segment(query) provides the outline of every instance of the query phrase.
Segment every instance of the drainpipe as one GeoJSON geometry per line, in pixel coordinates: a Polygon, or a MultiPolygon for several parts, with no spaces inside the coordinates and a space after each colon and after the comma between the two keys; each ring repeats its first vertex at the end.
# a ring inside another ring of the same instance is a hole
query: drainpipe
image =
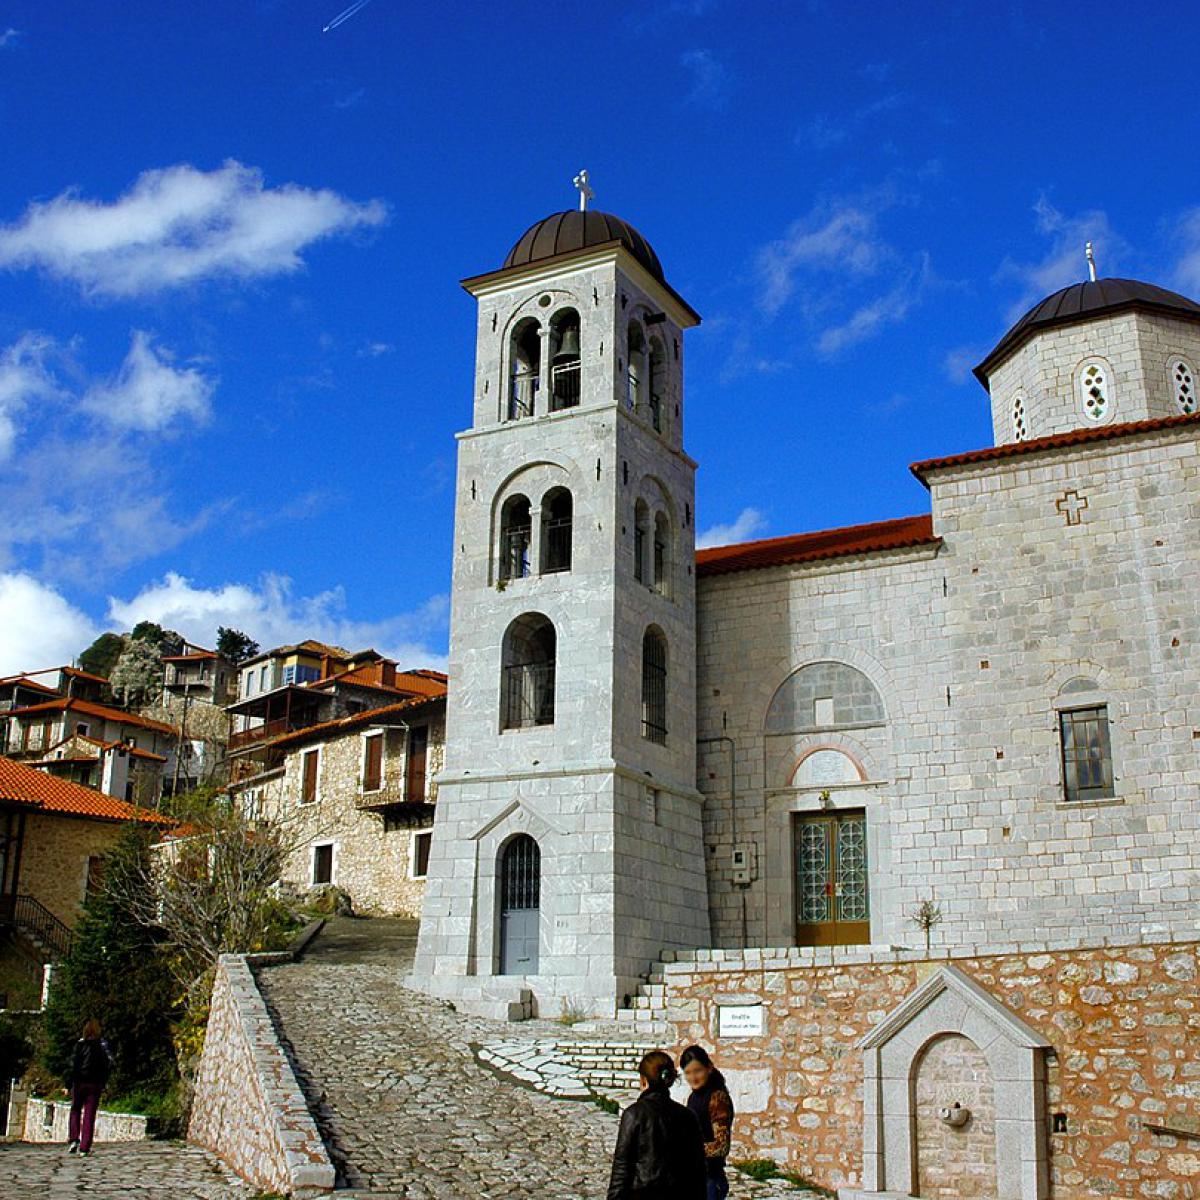
{"type": "MultiPolygon", "coordinates": [[[[730,800],[730,825],[734,846],[740,845],[736,785],[736,749],[734,739],[726,735],[698,738],[696,744],[701,745],[718,743],[727,746],[730,763],[729,792],[730,800]]],[[[748,943],[748,930],[746,896],[746,885],[735,885],[739,888],[741,903],[741,947],[745,948],[748,943]]],[[[727,713],[723,713],[723,727],[727,727],[727,713]]]]}

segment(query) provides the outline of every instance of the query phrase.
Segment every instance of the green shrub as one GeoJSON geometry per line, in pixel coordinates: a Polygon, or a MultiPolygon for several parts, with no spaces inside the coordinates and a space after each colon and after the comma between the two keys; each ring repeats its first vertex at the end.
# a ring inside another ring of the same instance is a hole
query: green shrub
{"type": "Polygon", "coordinates": [[[620,1106],[616,1101],[606,1096],[595,1094],[592,1097],[593,1103],[603,1111],[612,1115],[619,1115],[620,1111],[620,1106]]]}
{"type": "Polygon", "coordinates": [[[75,933],[72,950],[55,971],[44,1017],[45,1043],[41,1057],[44,1067],[65,1082],[69,1076],[75,1045],[85,1019],[97,1017],[115,1058],[105,1101],[142,1094],[163,1095],[173,1090],[177,1076],[171,1030],[178,1011],[177,992],[158,932],[138,923],[129,904],[137,891],[149,888],[150,831],[140,824],[131,824],[106,858],[104,887],[88,899],[75,933]]]}

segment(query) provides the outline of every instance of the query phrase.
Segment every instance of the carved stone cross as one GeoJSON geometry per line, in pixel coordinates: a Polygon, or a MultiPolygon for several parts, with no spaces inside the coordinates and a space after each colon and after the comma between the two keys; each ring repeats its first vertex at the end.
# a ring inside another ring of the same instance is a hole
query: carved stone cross
{"type": "Polygon", "coordinates": [[[1075,490],[1065,492],[1056,502],[1056,510],[1065,516],[1067,525],[1072,526],[1081,524],[1083,511],[1089,507],[1087,498],[1079,495],[1075,490]]]}
{"type": "Polygon", "coordinates": [[[588,202],[595,194],[589,183],[589,172],[584,168],[575,177],[573,181],[575,188],[580,192],[580,212],[586,211],[588,202]]]}

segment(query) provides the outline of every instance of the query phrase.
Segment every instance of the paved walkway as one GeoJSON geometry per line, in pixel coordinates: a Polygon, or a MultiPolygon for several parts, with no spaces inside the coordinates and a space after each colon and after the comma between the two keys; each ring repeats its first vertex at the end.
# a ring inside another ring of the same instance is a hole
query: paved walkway
{"type": "MultiPolygon", "coordinates": [[[[329,924],[300,961],[260,972],[260,983],[282,1033],[289,1039],[298,1075],[350,1194],[418,1200],[494,1200],[535,1197],[539,1200],[600,1200],[606,1189],[617,1119],[587,1101],[553,1099],[491,1074],[474,1061],[472,1045],[515,1033],[562,1035],[562,1027],[548,1022],[508,1026],[454,1012],[449,1006],[398,986],[414,952],[415,922],[340,919],[329,924]]],[[[807,1193],[771,1188],[736,1176],[732,1195],[740,1200],[780,1195],[801,1198],[807,1193]]]]}
{"type": "Polygon", "coordinates": [[[0,1143],[0,1200],[61,1200],[81,1196],[104,1200],[249,1200],[256,1192],[241,1182],[216,1159],[197,1148],[162,1142],[97,1145],[87,1159],[67,1155],[60,1145],[0,1143]]]}

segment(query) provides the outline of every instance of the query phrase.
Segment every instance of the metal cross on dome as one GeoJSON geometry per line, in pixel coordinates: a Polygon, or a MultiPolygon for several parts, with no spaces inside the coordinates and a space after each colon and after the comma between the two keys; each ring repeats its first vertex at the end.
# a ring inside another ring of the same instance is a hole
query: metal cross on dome
{"type": "Polygon", "coordinates": [[[583,168],[574,178],[573,183],[580,194],[580,212],[586,212],[588,201],[593,198],[595,194],[589,183],[589,172],[583,168]]]}

